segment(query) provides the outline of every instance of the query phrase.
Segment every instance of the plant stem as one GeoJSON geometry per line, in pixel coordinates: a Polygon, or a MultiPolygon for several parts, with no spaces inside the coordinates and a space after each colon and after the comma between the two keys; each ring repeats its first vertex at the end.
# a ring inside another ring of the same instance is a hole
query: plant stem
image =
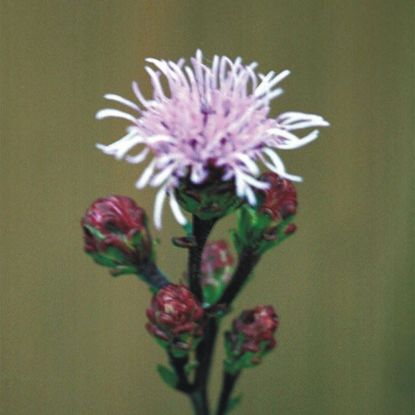
{"type": "MultiPolygon", "coordinates": [[[[216,322],[213,318],[209,318],[206,324],[206,329],[205,334],[196,351],[196,354],[199,365],[196,371],[194,383],[190,385],[190,389],[185,391],[190,397],[196,415],[210,415],[207,391],[207,385],[213,350],[216,336],[217,328],[216,322]]],[[[199,300],[203,305],[203,293],[200,279],[201,261],[203,249],[210,233],[217,219],[203,220],[193,214],[193,236],[195,240],[195,245],[189,248],[188,271],[189,285],[192,292],[199,300]]],[[[180,375],[175,367],[180,380],[180,375]]],[[[186,373],[184,375],[187,382],[186,373]]]]}
{"type": "Polygon", "coordinates": [[[237,380],[239,378],[240,372],[233,374],[227,373],[229,372],[224,372],[223,378],[222,389],[216,415],[224,415],[226,414],[230,398],[237,380]]]}
{"type": "Polygon", "coordinates": [[[209,234],[217,220],[216,218],[208,220],[203,220],[194,215],[193,216],[193,235],[195,239],[196,245],[190,248],[188,266],[188,273],[190,290],[194,293],[197,298],[203,303],[203,295],[199,277],[200,275],[201,259],[204,246],[208,238],[209,234]]]}
{"type": "Polygon", "coordinates": [[[192,385],[189,382],[185,371],[185,367],[188,362],[188,356],[180,358],[174,356],[169,351],[169,360],[172,367],[173,367],[178,378],[178,384],[176,385],[176,389],[187,394],[191,393],[192,389],[192,385]]]}
{"type": "Polygon", "coordinates": [[[239,292],[242,288],[247,279],[260,259],[260,255],[249,250],[245,249],[241,254],[239,258],[238,265],[229,284],[226,288],[220,299],[218,300],[217,304],[224,304],[228,306],[231,304],[239,292]]]}
{"type": "Polygon", "coordinates": [[[161,271],[153,261],[152,261],[140,266],[139,271],[139,277],[145,280],[150,286],[156,290],[158,290],[164,286],[169,284],[169,281],[165,275],[161,271]]]}
{"type": "Polygon", "coordinates": [[[200,393],[200,397],[206,406],[207,414],[210,414],[207,390],[208,392],[208,383],[214,349],[218,328],[218,324],[215,318],[211,317],[208,321],[206,326],[204,338],[197,349],[196,354],[199,365],[196,371],[194,384],[195,390],[200,393]]]}
{"type": "Polygon", "coordinates": [[[193,392],[189,394],[193,407],[195,415],[209,415],[209,410],[207,396],[203,394],[203,391],[199,390],[193,392]]]}
{"type": "Polygon", "coordinates": [[[204,338],[199,345],[197,349],[196,354],[199,365],[196,371],[195,380],[195,385],[197,388],[206,389],[208,382],[215,343],[216,338],[218,330],[218,325],[216,319],[212,316],[208,321],[206,326],[204,338]]]}

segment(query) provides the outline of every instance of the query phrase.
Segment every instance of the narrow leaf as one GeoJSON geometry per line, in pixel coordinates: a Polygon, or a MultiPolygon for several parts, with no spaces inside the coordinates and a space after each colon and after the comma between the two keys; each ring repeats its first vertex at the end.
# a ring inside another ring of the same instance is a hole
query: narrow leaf
{"type": "Polygon", "coordinates": [[[242,395],[239,395],[235,397],[230,399],[227,405],[226,413],[228,413],[230,412],[238,406],[242,399],[242,395]]]}
{"type": "Polygon", "coordinates": [[[178,382],[178,379],[176,374],[171,370],[160,364],[160,365],[157,366],[157,370],[161,377],[164,382],[169,386],[173,388],[175,388],[178,382]]]}

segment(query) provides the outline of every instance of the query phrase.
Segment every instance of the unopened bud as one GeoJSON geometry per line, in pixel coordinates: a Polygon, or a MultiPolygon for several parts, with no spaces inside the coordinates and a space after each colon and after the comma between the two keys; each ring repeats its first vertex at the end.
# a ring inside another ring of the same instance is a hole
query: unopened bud
{"type": "Polygon", "coordinates": [[[214,304],[220,297],[231,278],[234,263],[234,259],[227,243],[225,240],[220,240],[216,241],[210,241],[205,245],[202,256],[201,269],[201,274],[204,298],[205,302],[208,304],[214,304]]]}
{"type": "Polygon", "coordinates": [[[248,250],[261,254],[280,243],[295,231],[296,227],[291,222],[297,210],[297,194],[294,185],[288,180],[282,178],[275,173],[271,172],[267,172],[260,177],[261,181],[268,183],[269,187],[266,189],[260,189],[256,190],[257,201],[257,206],[253,207],[246,204],[241,207],[238,212],[239,219],[238,230],[234,235],[235,245],[239,251],[248,250]]]}
{"type": "Polygon", "coordinates": [[[193,350],[203,333],[202,320],[204,313],[203,309],[196,298],[186,286],[182,285],[169,284],[162,288],[153,296],[150,306],[147,310],[147,316],[149,320],[146,326],[147,330],[159,340],[162,345],[169,348],[174,354],[186,352],[193,350]]]}
{"type": "Polygon", "coordinates": [[[88,209],[81,221],[84,233],[85,251],[98,263],[110,268],[114,276],[127,273],[135,273],[152,261],[153,256],[153,243],[148,229],[145,211],[141,208],[131,199],[125,196],[109,196],[111,197],[97,199],[88,209]]]}
{"type": "Polygon", "coordinates": [[[244,368],[252,367],[260,363],[264,355],[271,351],[276,345],[274,334],[278,327],[278,317],[272,306],[268,306],[260,305],[253,309],[244,311],[233,322],[231,330],[225,333],[225,342],[227,354],[226,365],[226,371],[233,373],[237,372],[244,368]]]}
{"type": "Polygon", "coordinates": [[[275,173],[271,172],[266,172],[261,177],[261,181],[269,183],[270,187],[267,189],[260,191],[262,195],[262,199],[258,207],[258,210],[270,216],[273,221],[277,221],[287,219],[287,218],[296,214],[297,206],[297,194],[294,185],[288,180],[282,178],[275,173]]]}

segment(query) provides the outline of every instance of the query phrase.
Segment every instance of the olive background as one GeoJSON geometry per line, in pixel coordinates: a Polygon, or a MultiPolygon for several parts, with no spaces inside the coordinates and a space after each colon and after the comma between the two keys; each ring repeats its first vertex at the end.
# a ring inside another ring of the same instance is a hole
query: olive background
{"type": "MultiPolygon", "coordinates": [[[[192,56],[199,46],[209,59],[214,53],[243,58],[245,62],[259,61],[261,71],[292,69],[292,75],[283,82],[286,93],[273,103],[273,114],[293,110],[323,114],[332,124],[316,142],[300,150],[281,154],[290,172],[303,175],[306,181],[298,186],[300,205],[297,235],[264,257],[252,281],[235,304],[234,312],[262,303],[275,305],[281,319],[277,348],[258,368],[245,371],[237,387],[244,400],[234,414],[323,415],[409,415],[414,413],[414,306],[413,219],[410,208],[413,201],[414,97],[414,2],[403,0],[288,0],[284,1],[100,0],[0,0],[0,155],[1,169],[0,238],[1,415],[124,415],[191,414],[188,400],[162,383],[155,370],[156,363],[165,362],[165,355],[145,330],[145,312],[151,294],[135,277],[112,278],[83,253],[79,218],[95,198],[113,193],[132,196],[151,213],[154,190],[135,191],[134,182],[142,168],[108,158],[93,147],[96,142],[110,143],[122,135],[126,123],[120,120],[95,121],[94,112],[107,105],[102,94],[112,92],[132,98],[130,83],[136,79],[148,95],[151,86],[144,69],[145,57],[176,59],[192,56]]],[[[183,276],[186,254],[171,245],[169,238],[182,232],[166,208],[159,252],[160,265],[178,282],[183,276]]],[[[210,394],[215,400],[219,387],[223,344],[219,340],[210,394]]],[[[235,222],[230,216],[217,227],[213,237],[224,237],[235,222]]],[[[231,323],[229,317],[223,323],[223,329],[231,323]]]]}

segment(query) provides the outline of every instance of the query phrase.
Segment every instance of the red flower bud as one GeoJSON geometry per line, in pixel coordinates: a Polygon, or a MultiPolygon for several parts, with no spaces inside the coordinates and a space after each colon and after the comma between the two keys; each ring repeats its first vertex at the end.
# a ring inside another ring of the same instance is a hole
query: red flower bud
{"type": "Polygon", "coordinates": [[[220,240],[216,241],[208,242],[207,243],[204,248],[202,256],[202,260],[201,271],[204,277],[207,279],[213,278],[217,272],[222,273],[234,264],[234,259],[231,253],[228,245],[225,240],[220,240]]]}
{"type": "Polygon", "coordinates": [[[276,342],[274,338],[274,333],[278,327],[278,317],[272,306],[266,306],[260,305],[253,309],[243,311],[238,318],[233,321],[232,333],[237,336],[242,334],[244,339],[242,345],[242,351],[249,352],[271,351],[275,346],[276,342]]]}
{"type": "Polygon", "coordinates": [[[201,323],[204,313],[203,309],[196,298],[186,286],[182,285],[169,284],[158,291],[152,298],[151,304],[146,313],[149,320],[146,327],[150,333],[158,338],[171,344],[179,349],[186,350],[190,350],[194,339],[202,336],[203,332],[201,323]]]}
{"type": "Polygon", "coordinates": [[[85,251],[93,257],[97,262],[114,269],[127,266],[132,266],[139,267],[148,262],[152,257],[152,242],[150,234],[147,227],[147,221],[145,211],[141,208],[130,198],[123,196],[109,196],[111,197],[97,199],[86,212],[81,222],[84,231],[85,251]]]}
{"type": "Polygon", "coordinates": [[[219,298],[231,278],[234,263],[234,259],[227,242],[223,240],[207,242],[205,246],[202,254],[201,271],[204,299],[207,304],[214,304],[219,298]]]}
{"type": "Polygon", "coordinates": [[[275,173],[271,172],[266,172],[261,177],[262,181],[269,183],[270,185],[269,189],[261,190],[263,197],[259,207],[260,211],[270,216],[274,221],[278,221],[281,219],[286,219],[296,213],[297,205],[297,194],[294,185],[288,180],[282,178],[275,173]]]}
{"type": "Polygon", "coordinates": [[[252,367],[260,363],[264,355],[273,349],[276,345],[276,341],[274,338],[274,333],[277,329],[278,325],[278,318],[272,306],[266,306],[260,305],[253,309],[244,311],[233,322],[231,330],[225,333],[225,341],[227,356],[225,363],[225,370],[229,373],[235,374],[246,368],[252,367]]]}

